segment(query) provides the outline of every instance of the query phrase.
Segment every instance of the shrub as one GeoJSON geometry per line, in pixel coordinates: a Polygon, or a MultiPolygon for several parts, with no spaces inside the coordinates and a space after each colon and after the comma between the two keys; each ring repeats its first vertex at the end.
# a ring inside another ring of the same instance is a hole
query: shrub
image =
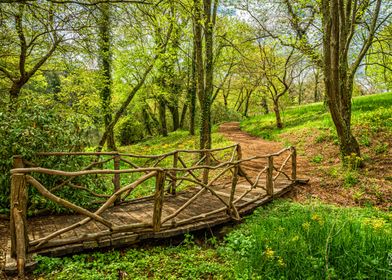
{"type": "Polygon", "coordinates": [[[211,119],[213,124],[215,124],[230,121],[239,121],[243,118],[241,114],[234,110],[229,108],[226,108],[223,104],[219,103],[214,103],[212,107],[211,114],[211,119]]]}
{"type": "MultiPolygon", "coordinates": [[[[85,143],[82,140],[82,134],[77,124],[65,120],[61,114],[53,109],[38,105],[32,105],[25,101],[21,100],[18,108],[11,112],[6,108],[0,108],[0,136],[2,140],[0,148],[1,159],[0,160],[0,211],[4,213],[8,211],[9,207],[10,181],[10,170],[12,167],[12,155],[21,155],[25,158],[41,165],[42,158],[34,158],[35,152],[46,151],[69,151],[81,149],[85,143]]],[[[82,159],[67,160],[65,164],[64,160],[50,158],[45,160],[53,168],[57,165],[79,166],[83,164],[82,159]]],[[[30,199],[36,207],[38,203],[39,205],[46,204],[42,199],[33,198],[34,192],[29,190],[30,199]]],[[[50,183],[49,176],[41,176],[42,183],[50,183]]]]}
{"type": "Polygon", "coordinates": [[[116,138],[120,141],[121,145],[128,145],[133,144],[140,141],[145,137],[144,133],[145,129],[143,124],[138,120],[131,116],[128,116],[125,118],[119,123],[118,128],[116,131],[116,138]]]}

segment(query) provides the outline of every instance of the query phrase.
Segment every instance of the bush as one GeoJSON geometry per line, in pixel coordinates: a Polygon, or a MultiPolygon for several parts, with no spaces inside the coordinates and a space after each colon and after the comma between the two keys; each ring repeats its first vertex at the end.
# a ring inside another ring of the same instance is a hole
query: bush
{"type": "Polygon", "coordinates": [[[118,128],[116,131],[116,138],[120,141],[121,145],[125,146],[126,145],[130,145],[136,143],[140,141],[145,137],[144,133],[145,129],[143,124],[132,116],[128,116],[125,118],[119,123],[118,128]]]}
{"type": "Polygon", "coordinates": [[[213,104],[211,111],[211,119],[213,124],[216,124],[224,122],[233,121],[241,121],[242,119],[243,118],[241,114],[234,110],[226,107],[222,104],[218,102],[217,102],[213,104]]]}
{"type": "MultiPolygon", "coordinates": [[[[9,208],[10,182],[10,170],[12,167],[12,159],[13,155],[22,155],[24,158],[41,165],[42,159],[34,157],[35,153],[43,151],[67,151],[78,150],[83,147],[80,130],[76,124],[66,121],[61,114],[52,109],[39,105],[32,105],[25,101],[21,100],[18,108],[11,112],[6,108],[0,108],[0,136],[2,140],[0,148],[1,159],[0,160],[0,211],[3,213],[8,212],[9,208]]],[[[83,164],[81,158],[72,160],[67,159],[67,164],[61,159],[45,159],[52,169],[56,162],[61,165],[76,166],[83,164]]],[[[30,201],[35,201],[39,198],[32,198],[35,193],[29,189],[30,201]]],[[[49,176],[41,176],[42,183],[48,183],[49,176]]],[[[41,200],[41,204],[47,204],[41,200]]]]}

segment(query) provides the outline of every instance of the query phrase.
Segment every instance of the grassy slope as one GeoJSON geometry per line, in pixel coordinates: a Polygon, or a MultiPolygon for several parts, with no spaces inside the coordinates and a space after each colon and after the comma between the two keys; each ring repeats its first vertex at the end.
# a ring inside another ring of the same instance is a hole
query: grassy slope
{"type": "Polygon", "coordinates": [[[354,166],[344,170],[340,163],[338,142],[333,123],[326,107],[321,103],[300,106],[287,109],[284,113],[284,128],[279,130],[274,127],[274,116],[270,114],[251,118],[241,123],[242,129],[254,135],[296,146],[300,155],[299,160],[301,176],[311,178],[311,185],[303,190],[299,189],[295,196],[298,200],[303,201],[310,196],[319,198],[326,202],[344,205],[371,205],[386,209],[392,209],[392,164],[391,160],[392,134],[392,93],[374,95],[354,98],[352,115],[353,131],[358,140],[361,147],[362,157],[365,163],[365,168],[359,170],[354,166]]]}
{"type": "MultiPolygon", "coordinates": [[[[291,132],[309,128],[316,128],[323,130],[333,128],[333,124],[327,108],[323,103],[315,103],[291,108],[284,111],[282,115],[283,116],[284,128],[280,130],[275,128],[275,117],[272,113],[247,119],[241,123],[241,128],[253,135],[273,140],[279,140],[279,135],[286,132],[291,132]]],[[[352,121],[354,126],[371,126],[376,128],[381,126],[387,128],[390,132],[392,129],[392,93],[381,94],[354,98],[353,102],[352,121]]]]}
{"type": "MultiPolygon", "coordinates": [[[[133,153],[138,154],[150,154],[154,155],[158,154],[163,154],[172,151],[176,149],[198,149],[198,136],[192,136],[186,131],[177,131],[170,133],[167,137],[159,136],[155,137],[143,142],[133,145],[120,147],[119,150],[121,152],[133,153]]],[[[234,144],[215,132],[212,134],[213,144],[213,148],[225,147],[234,144]]]]}

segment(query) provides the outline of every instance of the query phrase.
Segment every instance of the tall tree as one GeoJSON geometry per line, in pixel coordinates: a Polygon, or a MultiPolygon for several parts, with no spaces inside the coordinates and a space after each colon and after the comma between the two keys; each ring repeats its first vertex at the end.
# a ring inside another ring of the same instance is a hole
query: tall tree
{"type": "Polygon", "coordinates": [[[98,25],[99,27],[99,53],[98,51],[99,59],[100,70],[102,77],[102,85],[100,91],[101,100],[105,130],[108,130],[107,144],[108,150],[116,150],[113,128],[109,128],[109,124],[111,123],[112,119],[112,111],[111,107],[112,93],[112,72],[111,31],[111,11],[110,2],[101,4],[99,9],[100,13],[98,25]]]}
{"type": "Polygon", "coordinates": [[[8,4],[1,4],[0,11],[3,18],[2,23],[8,36],[1,36],[2,41],[0,49],[2,53],[0,64],[0,73],[9,80],[10,84],[9,89],[9,98],[11,104],[16,104],[23,88],[55,52],[59,46],[65,39],[64,33],[60,33],[60,30],[64,31],[68,29],[66,21],[69,21],[70,14],[65,7],[61,9],[50,3],[45,3],[41,4],[33,3],[28,4],[21,1],[12,5],[8,4]]]}
{"type": "Polygon", "coordinates": [[[339,137],[340,149],[344,158],[353,154],[360,156],[360,150],[359,145],[351,130],[351,112],[354,77],[360,65],[372,43],[379,24],[378,21],[382,0],[377,0],[374,4],[348,0],[344,1],[334,0],[329,1],[322,0],[322,9],[323,29],[324,33],[323,40],[323,60],[324,80],[328,106],[339,137]],[[362,21],[366,21],[366,14],[373,5],[373,8],[371,19],[368,23],[368,28],[366,36],[360,47],[360,51],[355,59],[351,60],[350,55],[350,51],[351,43],[357,29],[358,22],[362,21]]]}
{"type": "Polygon", "coordinates": [[[348,0],[329,0],[315,1],[285,0],[283,1],[273,1],[268,5],[264,5],[262,10],[255,8],[251,1],[246,2],[245,8],[265,35],[277,40],[283,45],[293,47],[305,54],[317,66],[323,69],[326,99],[338,135],[341,154],[344,161],[353,154],[360,156],[360,149],[357,141],[352,132],[351,125],[351,107],[354,79],[359,68],[374,40],[376,34],[388,21],[392,15],[390,5],[381,0],[370,1],[348,0]],[[320,52],[320,45],[322,45],[322,52],[320,52]],[[280,19],[277,15],[283,15],[280,19]]]}
{"type": "Polygon", "coordinates": [[[201,112],[200,123],[200,149],[207,149],[211,148],[211,107],[213,92],[214,66],[213,62],[214,58],[213,46],[214,40],[214,33],[218,4],[218,0],[203,0],[203,3],[199,0],[194,0],[194,29],[196,61],[197,93],[200,105],[201,112]]]}

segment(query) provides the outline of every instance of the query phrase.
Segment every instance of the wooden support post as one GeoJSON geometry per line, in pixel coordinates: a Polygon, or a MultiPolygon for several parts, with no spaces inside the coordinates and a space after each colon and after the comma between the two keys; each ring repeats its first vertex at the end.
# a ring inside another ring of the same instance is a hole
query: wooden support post
{"type": "MultiPolygon", "coordinates": [[[[114,188],[114,193],[120,190],[120,174],[114,174],[113,180],[114,188]]],[[[120,155],[116,154],[114,158],[114,170],[120,170],[121,160],[120,155]]],[[[115,205],[120,203],[121,202],[121,198],[119,198],[115,201],[115,205]]]]}
{"type": "Polygon", "coordinates": [[[273,160],[273,156],[269,156],[268,159],[268,167],[267,172],[266,183],[267,195],[271,195],[272,196],[274,191],[273,189],[274,185],[273,176],[274,165],[273,160]]]}
{"type": "MultiPolygon", "coordinates": [[[[207,185],[208,184],[209,176],[209,169],[207,168],[206,167],[203,171],[203,183],[207,185]]],[[[203,165],[209,166],[210,164],[210,153],[209,151],[205,151],[204,153],[206,158],[205,159],[205,163],[203,165]]]]}
{"type": "Polygon", "coordinates": [[[297,154],[296,149],[295,147],[291,147],[292,166],[291,175],[293,181],[296,181],[297,179],[297,154]]]}
{"type": "Polygon", "coordinates": [[[239,164],[238,164],[234,166],[234,170],[232,180],[230,197],[229,202],[229,210],[228,208],[229,214],[232,218],[233,217],[233,213],[235,218],[235,219],[239,220],[240,219],[239,214],[235,206],[234,205],[234,198],[236,190],[236,187],[238,182],[239,164]]]}
{"type": "MultiPolygon", "coordinates": [[[[27,189],[26,175],[17,173],[12,175],[11,180],[10,216],[11,253],[11,257],[16,258],[17,262],[18,273],[20,277],[24,277],[24,271],[26,260],[26,256],[28,248],[27,219],[27,202],[28,198],[27,189]]],[[[24,168],[22,156],[14,156],[13,161],[13,168],[24,168]]]]}
{"type": "MultiPolygon", "coordinates": [[[[171,186],[169,192],[170,193],[173,195],[177,194],[176,193],[177,179],[177,171],[173,170],[172,173],[173,178],[171,184],[171,186]]],[[[177,168],[178,166],[178,155],[179,157],[177,150],[173,155],[173,168],[177,168]]]]}
{"type": "Polygon", "coordinates": [[[162,209],[163,205],[164,195],[164,191],[165,179],[166,175],[164,171],[158,171],[156,177],[156,184],[154,200],[153,219],[153,230],[154,232],[158,232],[160,230],[161,224],[162,209]]]}
{"type": "Polygon", "coordinates": [[[242,150],[240,144],[237,144],[237,149],[236,147],[237,153],[237,160],[241,160],[242,158],[242,150]]]}

